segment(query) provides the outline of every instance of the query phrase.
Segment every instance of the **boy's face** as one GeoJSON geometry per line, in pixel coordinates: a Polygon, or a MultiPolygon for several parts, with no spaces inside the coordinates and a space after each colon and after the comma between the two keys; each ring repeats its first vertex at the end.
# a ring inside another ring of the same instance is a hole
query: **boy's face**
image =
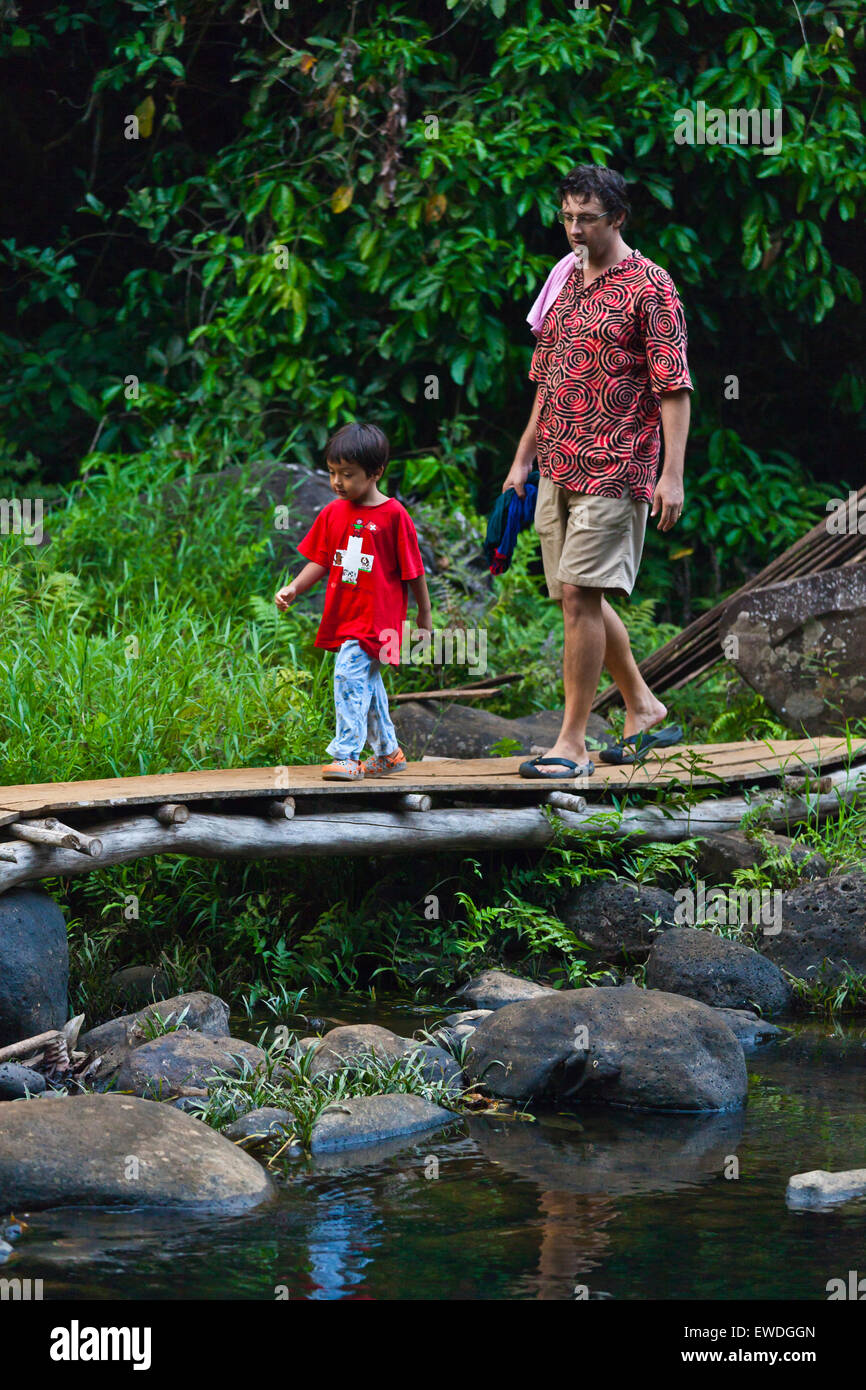
{"type": "Polygon", "coordinates": [[[341,459],[336,462],[328,462],[327,466],[332,490],[340,497],[350,501],[357,501],[373,491],[384,470],[380,468],[375,474],[369,475],[356,463],[341,459]]]}

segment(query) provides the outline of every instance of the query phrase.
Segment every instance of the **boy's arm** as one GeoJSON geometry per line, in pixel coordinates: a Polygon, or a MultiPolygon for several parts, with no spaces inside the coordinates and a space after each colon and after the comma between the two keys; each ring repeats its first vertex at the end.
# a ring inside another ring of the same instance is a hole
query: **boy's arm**
{"type": "Polygon", "coordinates": [[[284,611],[295,601],[328,573],[328,567],[310,561],[300,573],[289,585],[282,588],[275,594],[275,603],[279,610],[284,611]]]}
{"type": "Polygon", "coordinates": [[[417,622],[417,628],[421,630],[432,631],[432,609],[425,574],[408,581],[418,609],[417,622]]]}

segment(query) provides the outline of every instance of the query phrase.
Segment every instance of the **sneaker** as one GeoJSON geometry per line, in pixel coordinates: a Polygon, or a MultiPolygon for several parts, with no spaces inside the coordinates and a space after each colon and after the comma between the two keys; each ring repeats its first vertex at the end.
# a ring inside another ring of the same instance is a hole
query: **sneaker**
{"type": "Polygon", "coordinates": [[[389,755],[374,755],[362,762],[363,775],[370,777],[376,777],[387,776],[405,769],[408,765],[404,753],[399,748],[389,755]]]}
{"type": "Polygon", "coordinates": [[[322,775],[324,779],[337,780],[361,780],[364,776],[364,767],[358,760],[346,759],[339,759],[322,768],[322,775]]]}

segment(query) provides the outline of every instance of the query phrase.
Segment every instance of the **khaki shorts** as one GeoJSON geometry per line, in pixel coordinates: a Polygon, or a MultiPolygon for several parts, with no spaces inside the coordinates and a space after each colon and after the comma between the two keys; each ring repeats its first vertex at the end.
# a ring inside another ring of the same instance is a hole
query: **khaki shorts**
{"type": "Polygon", "coordinates": [[[633,500],[628,492],[620,499],[575,492],[557,485],[545,476],[540,476],[535,510],[535,527],[540,539],[544,571],[550,598],[562,599],[562,583],[591,588],[599,588],[624,598],[633,590],[643,549],[649,506],[647,502],[633,500]]]}

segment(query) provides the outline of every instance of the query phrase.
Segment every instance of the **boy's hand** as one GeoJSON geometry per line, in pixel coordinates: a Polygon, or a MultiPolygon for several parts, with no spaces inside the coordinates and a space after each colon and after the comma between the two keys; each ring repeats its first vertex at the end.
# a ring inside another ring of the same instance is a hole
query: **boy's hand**
{"type": "Polygon", "coordinates": [[[282,588],[275,594],[275,604],[280,611],[285,611],[298,597],[294,582],[282,588]]]}
{"type": "Polygon", "coordinates": [[[432,611],[431,607],[423,607],[419,605],[417,614],[416,629],[422,631],[432,632],[432,611]]]}

